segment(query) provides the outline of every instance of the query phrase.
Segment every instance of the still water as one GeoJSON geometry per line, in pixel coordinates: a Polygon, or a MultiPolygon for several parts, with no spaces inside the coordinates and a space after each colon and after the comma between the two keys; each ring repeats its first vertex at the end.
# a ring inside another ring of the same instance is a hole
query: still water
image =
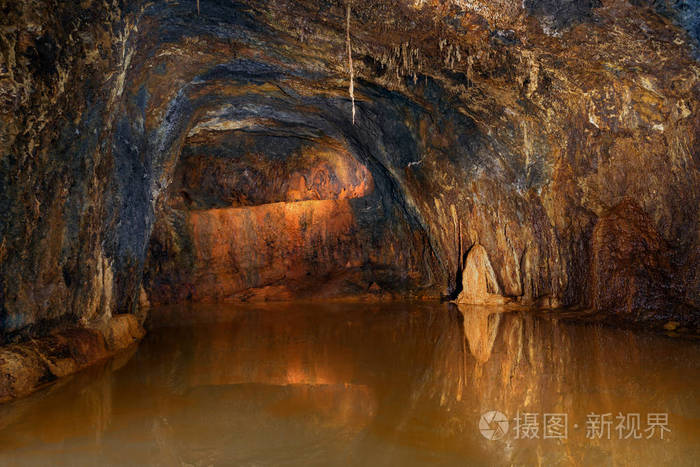
{"type": "Polygon", "coordinates": [[[397,304],[291,304],[236,306],[191,306],[153,310],[147,338],[136,348],[21,400],[0,406],[0,465],[247,465],[666,465],[698,465],[700,457],[700,343],[580,322],[552,315],[427,303],[397,304]],[[490,417],[480,425],[482,414],[491,411],[504,413],[506,424],[490,417]]]}

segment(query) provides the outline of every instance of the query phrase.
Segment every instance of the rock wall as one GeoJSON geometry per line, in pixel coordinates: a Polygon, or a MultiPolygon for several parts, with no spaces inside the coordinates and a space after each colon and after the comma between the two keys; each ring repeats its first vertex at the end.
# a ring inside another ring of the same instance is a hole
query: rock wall
{"type": "MultiPolygon", "coordinates": [[[[354,125],[348,87],[345,3],[338,1],[292,1],[232,2],[201,0],[199,15],[192,2],[82,1],[79,6],[43,0],[2,3],[0,42],[0,211],[0,312],[3,342],[70,324],[91,325],[118,313],[136,313],[144,274],[146,291],[156,302],[182,298],[192,287],[176,268],[198,271],[209,261],[207,250],[180,249],[185,253],[154,258],[157,248],[175,246],[209,209],[260,209],[272,202],[335,201],[349,216],[333,239],[360,232],[329,269],[329,280],[354,271],[356,278],[332,289],[337,293],[390,287],[396,295],[457,296],[466,253],[477,243],[487,254],[501,295],[524,304],[593,307],[632,320],[675,317],[696,321],[700,304],[700,172],[699,66],[696,60],[697,8],[679,8],[680,3],[612,0],[569,2],[534,1],[352,2],[349,31],[354,67],[354,125]],[[357,170],[344,179],[332,180],[340,161],[354,161],[357,170]],[[244,137],[261,134],[261,149],[254,158],[244,137]],[[306,153],[288,145],[293,135],[311,142],[306,153]],[[342,148],[340,156],[322,157],[319,147],[342,148]],[[364,263],[358,271],[341,263],[351,257],[364,263]]],[[[271,285],[277,280],[240,279],[223,293],[199,291],[201,299],[216,299],[271,285]]],[[[201,290],[219,290],[224,281],[215,280],[201,290]]],[[[287,258],[308,258],[307,246],[287,258]]]]}
{"type": "Polygon", "coordinates": [[[0,343],[22,338],[29,334],[43,334],[56,327],[108,320],[115,308],[114,258],[104,244],[110,235],[110,225],[119,220],[107,207],[109,195],[107,188],[115,164],[108,151],[112,135],[111,122],[121,99],[130,55],[130,37],[133,32],[136,14],[120,2],[87,1],[72,3],[39,0],[0,3],[0,213],[0,343]]]}

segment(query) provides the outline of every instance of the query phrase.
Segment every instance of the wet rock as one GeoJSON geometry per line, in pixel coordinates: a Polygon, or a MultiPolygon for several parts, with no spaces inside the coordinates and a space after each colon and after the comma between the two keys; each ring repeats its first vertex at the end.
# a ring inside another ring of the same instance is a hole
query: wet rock
{"type": "Polygon", "coordinates": [[[113,317],[102,331],[104,337],[107,350],[113,352],[123,349],[140,340],[146,333],[134,315],[128,314],[122,314],[113,317]]]}
{"type": "Polygon", "coordinates": [[[0,347],[0,402],[26,395],[59,378],[72,374],[133,344],[143,337],[144,331],[140,324],[132,314],[117,315],[102,325],[101,329],[73,328],[55,332],[41,338],[7,346],[0,347]]]}

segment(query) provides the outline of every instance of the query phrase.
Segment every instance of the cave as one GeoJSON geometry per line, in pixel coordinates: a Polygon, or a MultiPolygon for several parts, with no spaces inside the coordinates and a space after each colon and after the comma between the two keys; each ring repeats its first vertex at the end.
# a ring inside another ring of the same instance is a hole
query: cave
{"type": "MultiPolygon", "coordinates": [[[[333,120],[345,103],[316,97],[288,96],[277,88],[283,86],[263,77],[259,83],[239,82],[239,75],[226,70],[215,73],[210,83],[201,83],[197,90],[202,108],[186,129],[161,208],[157,212],[149,243],[143,282],[144,297],[150,305],[191,302],[246,302],[303,299],[426,296],[436,287],[431,276],[436,259],[425,233],[409,210],[392,177],[373,155],[378,149],[345,119],[333,120]],[[231,97],[221,95],[222,80],[231,88],[231,97]],[[267,86],[262,96],[258,86],[267,86]]],[[[368,122],[373,135],[383,131],[379,123],[368,122]]],[[[253,66],[237,62],[236,66],[253,66]]]]}
{"type": "Polygon", "coordinates": [[[698,458],[700,367],[700,3],[691,0],[93,0],[16,0],[0,6],[0,465],[597,465],[692,465],[698,458]]]}

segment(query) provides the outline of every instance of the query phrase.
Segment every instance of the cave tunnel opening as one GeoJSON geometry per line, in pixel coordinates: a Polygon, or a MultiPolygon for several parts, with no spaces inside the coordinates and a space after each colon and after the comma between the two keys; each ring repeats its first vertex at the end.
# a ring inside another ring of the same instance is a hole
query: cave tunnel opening
{"type": "MultiPolygon", "coordinates": [[[[324,114],[337,106],[347,107],[343,99],[302,104],[284,94],[277,98],[268,90],[262,95],[243,89],[224,103],[217,98],[215,108],[207,108],[187,129],[162,203],[158,205],[144,273],[143,293],[151,305],[184,302],[211,302],[372,297],[377,298],[417,297],[435,294],[426,235],[412,223],[403,199],[397,195],[395,182],[368,149],[351,142],[347,133],[355,130],[345,117],[336,121],[324,120],[324,114]]],[[[270,90],[270,82],[259,85],[270,90]]]]}
{"type": "MultiPolygon", "coordinates": [[[[427,117],[424,109],[399,94],[369,82],[357,82],[357,122],[353,122],[347,89],[327,77],[291,63],[281,64],[269,57],[241,57],[240,44],[188,42],[188,37],[171,37],[153,50],[140,51],[131,66],[132,84],[128,86],[124,114],[118,119],[114,150],[118,157],[115,175],[118,209],[132,214],[120,220],[113,248],[119,263],[116,286],[129,292],[139,287],[138,301],[152,305],[186,302],[205,302],[345,298],[398,298],[439,297],[443,267],[414,204],[408,200],[405,185],[406,168],[418,163],[419,142],[411,127],[427,117]],[[184,42],[195,50],[183,57],[180,50],[184,42]],[[144,280],[138,284],[139,270],[144,280]]],[[[138,304],[133,293],[126,292],[121,306],[131,310],[138,304]]],[[[172,18],[160,19],[159,31],[166,29],[172,18]]]]}
{"type": "Polygon", "coordinates": [[[359,118],[356,126],[352,120],[347,89],[332,77],[315,71],[311,57],[302,55],[283,61],[241,48],[261,34],[269,42],[271,34],[237,5],[216,5],[184,31],[178,24],[192,13],[175,8],[151,11],[133,42],[137,44],[154,34],[162,41],[138,51],[131,62],[124,111],[118,122],[114,148],[118,160],[114,178],[117,210],[131,214],[119,220],[114,241],[108,248],[116,256],[119,309],[137,309],[139,301],[153,305],[186,301],[242,301],[358,297],[393,298],[440,297],[444,268],[414,203],[407,199],[403,172],[396,168],[418,163],[419,144],[410,127],[426,113],[405,97],[369,82],[357,84],[359,118]],[[181,47],[194,49],[183,56],[181,47]]]}

